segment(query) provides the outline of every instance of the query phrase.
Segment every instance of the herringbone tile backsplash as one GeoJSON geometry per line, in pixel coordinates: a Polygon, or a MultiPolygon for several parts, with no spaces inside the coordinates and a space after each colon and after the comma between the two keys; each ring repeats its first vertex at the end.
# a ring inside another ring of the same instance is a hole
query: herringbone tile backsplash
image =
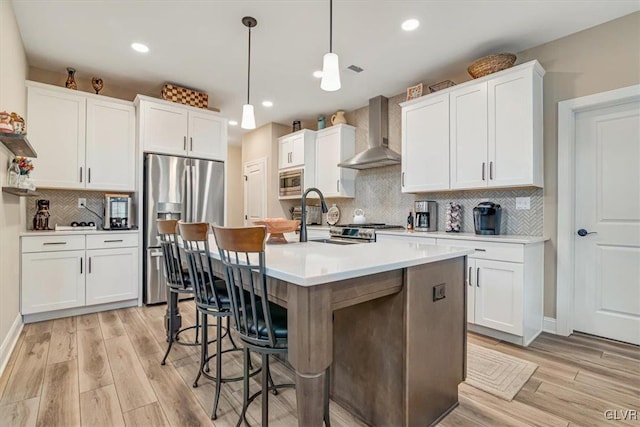
{"type": "Polygon", "coordinates": [[[26,204],[26,220],[28,229],[32,229],[32,220],[36,212],[36,201],[39,199],[45,199],[50,201],[50,214],[49,225],[52,230],[56,224],[61,225],[69,225],[74,221],[95,222],[98,227],[102,227],[101,220],[86,209],[78,208],[78,198],[86,198],[86,206],[103,216],[103,211],[104,193],[95,191],[62,190],[42,189],[38,189],[39,196],[35,197],[28,197],[26,204]]]}

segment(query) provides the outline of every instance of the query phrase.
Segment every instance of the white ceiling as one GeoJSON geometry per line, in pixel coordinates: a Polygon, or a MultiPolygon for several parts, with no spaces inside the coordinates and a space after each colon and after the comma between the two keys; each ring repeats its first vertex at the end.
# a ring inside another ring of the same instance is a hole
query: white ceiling
{"type": "MultiPolygon", "coordinates": [[[[342,73],[342,90],[330,93],[322,91],[312,72],[321,68],[323,55],[328,49],[328,0],[270,1],[173,1],[113,0],[109,1],[13,0],[14,7],[30,65],[63,72],[66,66],[73,66],[85,75],[99,75],[109,84],[110,80],[149,92],[167,80],[209,92],[209,105],[219,107],[228,118],[240,121],[241,107],[246,97],[247,30],[240,21],[243,16],[254,16],[259,25],[253,30],[251,100],[255,106],[257,126],[273,121],[288,124],[295,119],[311,119],[319,113],[364,106],[369,98],[379,94],[393,96],[419,81],[435,82],[461,72],[472,60],[485,54],[505,51],[518,52],[639,10],[640,1],[559,0],[531,1],[520,0],[466,1],[334,0],[334,51],[339,54],[342,73]],[[414,32],[402,32],[400,25],[406,18],[418,18],[422,25],[414,32]],[[134,41],[146,43],[151,48],[148,54],[135,53],[129,46],[134,41]],[[345,69],[353,63],[365,69],[358,75],[345,69]],[[261,102],[268,99],[274,102],[272,109],[262,107],[261,102]]],[[[230,129],[231,142],[239,143],[242,131],[238,126],[230,129]]]]}

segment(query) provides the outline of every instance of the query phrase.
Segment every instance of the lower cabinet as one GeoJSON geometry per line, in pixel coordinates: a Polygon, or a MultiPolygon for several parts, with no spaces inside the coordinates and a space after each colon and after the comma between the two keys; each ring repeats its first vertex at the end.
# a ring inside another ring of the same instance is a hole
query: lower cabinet
{"type": "Polygon", "coordinates": [[[86,305],[93,305],[137,298],[138,288],[137,284],[138,274],[138,248],[118,248],[111,249],[87,250],[86,305]]]}
{"type": "Polygon", "coordinates": [[[83,306],[85,302],[85,281],[84,250],[30,253],[22,254],[22,314],[29,314],[83,306]]]}

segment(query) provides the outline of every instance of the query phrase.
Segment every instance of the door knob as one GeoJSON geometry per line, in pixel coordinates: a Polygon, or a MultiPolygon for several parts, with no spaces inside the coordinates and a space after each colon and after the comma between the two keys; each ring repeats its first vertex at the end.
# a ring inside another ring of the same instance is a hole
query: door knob
{"type": "Polygon", "coordinates": [[[588,236],[586,235],[593,234],[597,234],[597,232],[589,232],[585,229],[579,229],[577,232],[577,234],[581,237],[588,236]]]}

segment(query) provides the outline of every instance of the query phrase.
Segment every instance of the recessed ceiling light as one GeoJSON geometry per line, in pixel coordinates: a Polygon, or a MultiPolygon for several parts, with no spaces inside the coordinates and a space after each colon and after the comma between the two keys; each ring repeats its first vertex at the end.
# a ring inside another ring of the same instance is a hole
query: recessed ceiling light
{"type": "Polygon", "coordinates": [[[229,120],[228,124],[231,126],[237,126],[238,124],[238,122],[234,120],[229,120]]]}
{"type": "Polygon", "coordinates": [[[416,19],[409,19],[404,21],[401,25],[402,29],[406,31],[412,31],[418,28],[420,24],[420,22],[416,19]]]}
{"type": "Polygon", "coordinates": [[[271,107],[273,106],[273,102],[266,100],[262,102],[262,105],[265,107],[271,107]]]}
{"type": "Polygon", "coordinates": [[[313,72],[313,77],[318,78],[322,78],[323,74],[324,73],[320,70],[317,70],[313,72]]]}
{"type": "Polygon", "coordinates": [[[140,43],[139,43],[136,42],[131,44],[131,48],[138,52],[142,53],[146,53],[149,52],[149,48],[147,45],[140,43]]]}

